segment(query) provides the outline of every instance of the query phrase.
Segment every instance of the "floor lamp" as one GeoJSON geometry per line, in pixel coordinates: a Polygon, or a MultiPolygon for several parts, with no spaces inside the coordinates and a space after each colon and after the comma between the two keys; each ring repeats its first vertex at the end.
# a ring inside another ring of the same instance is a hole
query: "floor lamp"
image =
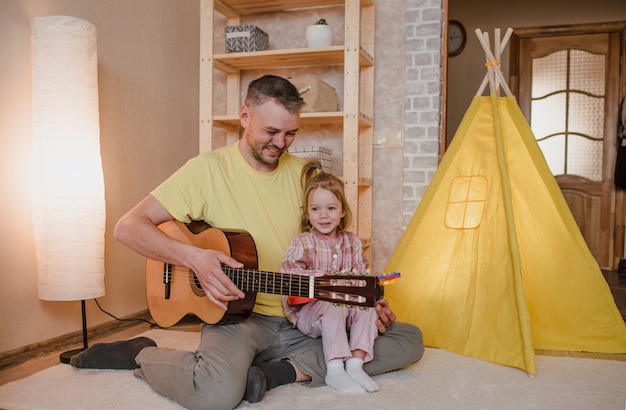
{"type": "MultiPolygon", "coordinates": [[[[100,149],[97,68],[97,27],[91,23],[78,18],[65,16],[42,16],[31,20],[31,40],[33,107],[33,149],[32,216],[38,268],[38,294],[40,299],[52,301],[81,301],[83,336],[83,348],[87,348],[87,334],[85,300],[104,296],[104,242],[105,220],[104,182],[100,149]]],[[[79,350],[61,354],[61,361],[66,362],[79,350]]]]}

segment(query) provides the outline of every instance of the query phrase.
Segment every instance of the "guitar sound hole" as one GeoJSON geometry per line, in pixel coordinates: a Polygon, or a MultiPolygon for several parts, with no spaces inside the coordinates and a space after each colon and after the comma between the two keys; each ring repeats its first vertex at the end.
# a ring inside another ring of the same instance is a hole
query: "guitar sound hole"
{"type": "Polygon", "coordinates": [[[192,290],[193,293],[197,296],[202,297],[206,295],[197,277],[194,272],[190,269],[189,272],[189,276],[190,286],[192,290]]]}

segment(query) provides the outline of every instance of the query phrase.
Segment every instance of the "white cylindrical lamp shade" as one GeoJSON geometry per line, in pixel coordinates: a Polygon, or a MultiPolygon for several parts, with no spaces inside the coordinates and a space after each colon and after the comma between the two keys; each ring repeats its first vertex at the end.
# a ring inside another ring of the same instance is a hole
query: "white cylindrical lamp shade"
{"type": "Polygon", "coordinates": [[[32,34],[31,38],[33,94],[33,147],[32,212],[38,271],[38,296],[44,300],[81,300],[103,296],[105,292],[104,283],[104,253],[105,211],[104,182],[100,149],[97,70],[97,27],[90,22],[77,18],[65,16],[44,16],[31,20],[32,34]]]}

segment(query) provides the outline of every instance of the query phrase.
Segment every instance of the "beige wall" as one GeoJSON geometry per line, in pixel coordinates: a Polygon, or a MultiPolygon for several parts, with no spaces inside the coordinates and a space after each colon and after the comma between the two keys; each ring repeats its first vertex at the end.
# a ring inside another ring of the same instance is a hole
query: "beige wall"
{"type": "MultiPolygon", "coordinates": [[[[144,259],[114,241],[112,235],[114,225],[120,216],[187,159],[197,153],[198,105],[199,6],[197,1],[149,0],[1,0],[0,5],[0,128],[0,153],[2,205],[0,217],[2,267],[0,291],[0,353],[75,331],[81,327],[79,302],[46,302],[38,299],[35,255],[31,222],[28,173],[31,143],[30,21],[33,17],[54,14],[70,15],[86,19],[98,26],[99,83],[101,140],[107,203],[105,296],[99,299],[100,304],[116,316],[125,316],[146,309],[144,285],[144,259]]],[[[113,319],[99,312],[93,301],[87,301],[88,327],[113,319]]]]}

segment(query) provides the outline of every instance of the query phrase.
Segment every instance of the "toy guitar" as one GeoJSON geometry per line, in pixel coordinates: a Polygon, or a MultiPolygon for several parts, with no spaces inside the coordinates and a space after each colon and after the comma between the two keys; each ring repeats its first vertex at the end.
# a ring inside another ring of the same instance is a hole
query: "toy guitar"
{"type": "Polygon", "coordinates": [[[183,242],[206,249],[219,250],[244,264],[244,268],[231,268],[223,265],[224,272],[245,294],[246,298],[228,303],[228,308],[226,312],[208,299],[195,274],[191,269],[166,263],[148,258],[146,266],[146,289],[148,305],[151,315],[160,327],[169,327],[175,325],[188,315],[193,314],[208,324],[219,324],[236,323],[244,320],[249,316],[253,309],[257,292],[313,298],[350,305],[373,307],[383,297],[383,289],[377,276],[351,275],[328,275],[317,277],[261,271],[257,270],[257,260],[256,247],[251,236],[246,231],[228,231],[210,227],[203,222],[194,222],[186,225],[176,221],[168,221],[158,227],[169,236],[183,242]]]}

